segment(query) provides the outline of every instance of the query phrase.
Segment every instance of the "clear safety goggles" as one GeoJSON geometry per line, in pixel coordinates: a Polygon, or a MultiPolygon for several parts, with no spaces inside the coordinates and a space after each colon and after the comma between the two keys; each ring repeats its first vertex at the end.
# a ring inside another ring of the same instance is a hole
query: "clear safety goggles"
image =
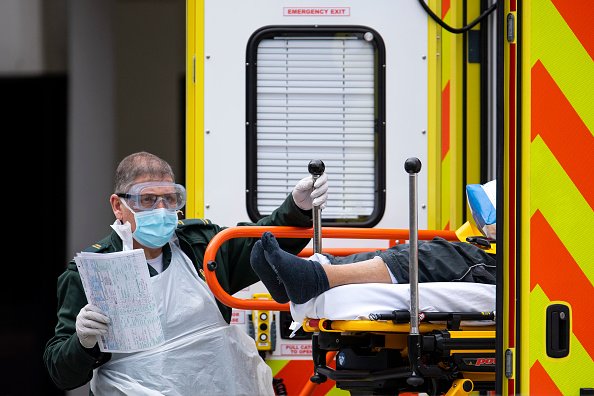
{"type": "Polygon", "coordinates": [[[130,208],[136,211],[146,211],[155,209],[162,202],[164,207],[170,210],[179,210],[185,205],[186,199],[186,190],[182,185],[169,182],[144,182],[133,185],[127,193],[118,193],[117,196],[125,199],[130,208]]]}

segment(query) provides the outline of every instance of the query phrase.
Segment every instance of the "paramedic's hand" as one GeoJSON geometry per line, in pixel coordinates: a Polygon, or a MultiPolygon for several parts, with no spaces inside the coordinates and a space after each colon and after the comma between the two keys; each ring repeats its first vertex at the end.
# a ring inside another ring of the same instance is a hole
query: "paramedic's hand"
{"type": "Polygon", "coordinates": [[[75,326],[77,335],[82,346],[86,348],[92,348],[97,342],[97,336],[102,335],[107,333],[107,328],[110,321],[108,317],[104,315],[100,309],[91,304],[88,304],[82,308],[76,318],[76,322],[75,326]]]}
{"type": "Polygon", "coordinates": [[[316,179],[315,184],[312,176],[308,176],[302,179],[297,183],[292,192],[292,195],[297,206],[303,210],[311,210],[313,206],[319,206],[322,210],[326,207],[328,184],[328,178],[325,172],[323,173],[316,179]]]}

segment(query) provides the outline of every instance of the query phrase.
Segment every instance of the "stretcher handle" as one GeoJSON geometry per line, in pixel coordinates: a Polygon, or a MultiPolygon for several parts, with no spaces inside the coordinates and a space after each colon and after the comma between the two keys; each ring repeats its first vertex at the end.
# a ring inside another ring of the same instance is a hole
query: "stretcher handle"
{"type": "Polygon", "coordinates": [[[410,334],[419,334],[419,308],[418,285],[418,239],[417,180],[417,175],[421,169],[421,163],[419,159],[415,157],[411,157],[406,160],[404,166],[405,170],[409,175],[409,227],[410,231],[409,246],[409,268],[410,300],[410,323],[411,325],[410,334]]]}
{"type": "MultiPolygon", "coordinates": [[[[311,238],[313,234],[313,228],[306,228],[282,226],[238,226],[224,229],[213,237],[209,243],[205,252],[203,267],[206,281],[214,295],[219,301],[227,306],[234,308],[252,310],[267,310],[290,311],[289,304],[280,304],[272,300],[250,299],[242,299],[231,296],[223,289],[217,279],[215,269],[216,255],[223,243],[231,239],[245,237],[260,238],[265,231],[271,231],[277,238],[311,238]]],[[[326,238],[359,239],[407,240],[409,236],[409,231],[405,229],[324,227],[324,233],[326,238]]],[[[448,240],[457,240],[456,232],[447,230],[423,230],[418,232],[421,239],[431,239],[438,236],[448,240]]],[[[332,254],[334,253],[330,247],[326,252],[332,254]]]]}
{"type": "Polygon", "coordinates": [[[409,227],[410,231],[409,246],[409,275],[410,297],[410,330],[408,338],[409,348],[409,357],[411,368],[411,374],[407,380],[408,384],[414,387],[422,385],[425,381],[419,372],[420,351],[419,314],[418,269],[418,216],[417,187],[417,175],[421,169],[421,163],[419,159],[415,157],[411,157],[406,160],[404,166],[405,171],[409,174],[409,227]]]}
{"type": "MultiPolygon", "coordinates": [[[[322,210],[320,206],[314,205],[312,209],[313,217],[313,227],[314,231],[313,242],[313,249],[314,253],[322,253],[321,221],[321,212],[322,210]]],[[[308,171],[312,176],[314,184],[319,177],[324,173],[325,169],[325,164],[320,160],[311,160],[308,165],[308,171]]]]}

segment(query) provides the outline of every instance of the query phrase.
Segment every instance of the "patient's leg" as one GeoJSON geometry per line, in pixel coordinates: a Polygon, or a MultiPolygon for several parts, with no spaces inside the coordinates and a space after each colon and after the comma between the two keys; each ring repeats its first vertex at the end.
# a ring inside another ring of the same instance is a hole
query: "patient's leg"
{"type": "Polygon", "coordinates": [[[324,266],[329,282],[331,288],[342,285],[357,283],[397,283],[397,280],[392,278],[383,260],[377,256],[363,261],[354,262],[350,264],[344,264],[338,265],[336,264],[324,266]]]}
{"type": "Polygon", "coordinates": [[[276,302],[285,303],[289,301],[289,298],[282,282],[278,275],[273,268],[267,261],[264,254],[264,250],[262,246],[262,242],[258,240],[253,247],[251,252],[250,261],[252,267],[258,276],[264,284],[272,297],[276,302]]]}
{"type": "Polygon", "coordinates": [[[315,261],[302,259],[281,249],[276,239],[270,232],[265,232],[261,238],[265,256],[269,264],[279,276],[283,283],[291,301],[297,304],[302,304],[324,292],[329,289],[328,279],[321,264],[315,261]]]}
{"type": "Polygon", "coordinates": [[[378,257],[372,259],[350,264],[338,265],[323,265],[315,261],[302,259],[282,250],[275,238],[269,231],[262,236],[262,243],[267,261],[280,277],[291,301],[298,304],[304,303],[333,287],[347,284],[360,283],[393,283],[383,261],[378,257]]]}

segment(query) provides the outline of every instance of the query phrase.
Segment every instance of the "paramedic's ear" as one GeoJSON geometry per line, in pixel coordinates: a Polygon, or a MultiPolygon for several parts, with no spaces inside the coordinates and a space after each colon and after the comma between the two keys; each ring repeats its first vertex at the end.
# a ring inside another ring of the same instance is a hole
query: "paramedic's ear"
{"type": "Polygon", "coordinates": [[[293,198],[297,206],[303,210],[311,210],[314,206],[318,206],[322,209],[326,208],[328,185],[328,178],[326,173],[323,173],[314,181],[311,175],[303,178],[297,183],[292,192],[293,198]]]}

